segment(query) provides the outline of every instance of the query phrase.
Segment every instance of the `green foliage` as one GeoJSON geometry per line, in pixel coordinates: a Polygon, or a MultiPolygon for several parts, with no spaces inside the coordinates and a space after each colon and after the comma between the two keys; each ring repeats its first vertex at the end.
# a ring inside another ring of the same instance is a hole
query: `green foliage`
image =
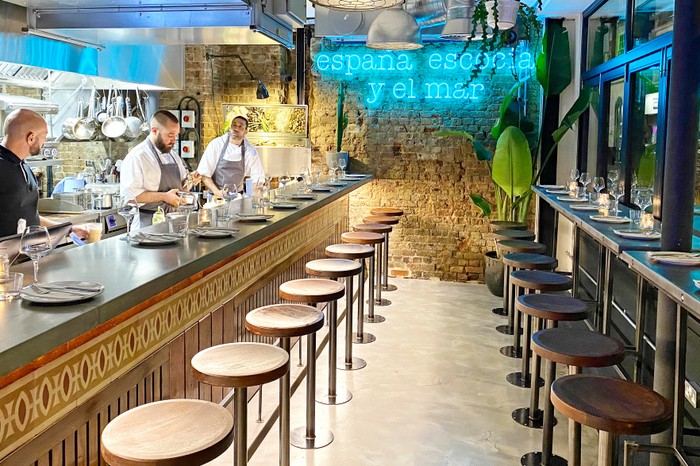
{"type": "Polygon", "coordinates": [[[481,196],[477,194],[470,194],[469,196],[476,206],[482,210],[483,216],[487,218],[491,216],[492,212],[491,206],[489,202],[481,196]]]}
{"type": "Polygon", "coordinates": [[[572,69],[569,45],[568,31],[562,26],[556,23],[552,22],[546,30],[542,42],[542,48],[536,59],[536,76],[546,96],[552,96],[561,94],[569,85],[572,79],[572,69]]]}
{"type": "Polygon", "coordinates": [[[532,158],[526,136],[521,130],[514,126],[507,127],[498,139],[492,165],[492,177],[495,184],[503,190],[509,198],[518,197],[529,191],[532,181],[532,158]]]}
{"type": "Polygon", "coordinates": [[[347,85],[345,82],[341,82],[339,86],[338,95],[337,111],[337,115],[336,152],[341,152],[342,148],[342,141],[344,132],[348,125],[348,118],[347,113],[344,112],[344,108],[345,94],[347,85]]]}

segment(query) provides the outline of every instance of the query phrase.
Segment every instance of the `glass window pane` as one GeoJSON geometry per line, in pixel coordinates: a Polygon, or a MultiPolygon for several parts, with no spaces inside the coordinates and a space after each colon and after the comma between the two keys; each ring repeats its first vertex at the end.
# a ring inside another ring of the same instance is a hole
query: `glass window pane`
{"type": "Polygon", "coordinates": [[[672,31],[673,27],[674,0],[635,0],[633,27],[633,37],[635,46],[645,43],[665,33],[672,31]]]}
{"type": "Polygon", "coordinates": [[[610,0],[588,18],[588,38],[587,42],[588,64],[589,69],[601,64],[624,53],[625,47],[626,0],[610,0]]]}
{"type": "Polygon", "coordinates": [[[586,165],[586,170],[590,175],[592,177],[599,175],[597,168],[597,156],[599,144],[598,142],[599,130],[599,126],[598,109],[596,108],[590,107],[588,111],[588,127],[586,165]]]}
{"type": "Polygon", "coordinates": [[[651,68],[634,73],[632,79],[633,105],[630,122],[630,134],[637,136],[628,138],[630,161],[632,168],[631,172],[633,177],[632,184],[633,188],[649,188],[653,190],[655,177],[656,160],[658,139],[657,134],[657,123],[659,94],[660,66],[651,68]]]}
{"type": "Polygon", "coordinates": [[[624,77],[606,84],[606,99],[607,105],[603,151],[605,160],[607,165],[607,174],[616,173],[620,176],[624,172],[621,168],[622,161],[622,157],[621,149],[622,145],[624,88],[624,77]]]}

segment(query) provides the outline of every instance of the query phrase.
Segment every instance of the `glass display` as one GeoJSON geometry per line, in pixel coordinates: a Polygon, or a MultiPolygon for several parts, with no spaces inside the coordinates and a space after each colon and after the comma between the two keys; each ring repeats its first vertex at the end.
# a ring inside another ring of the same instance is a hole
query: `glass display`
{"type": "Polygon", "coordinates": [[[634,7],[633,31],[634,46],[642,44],[673,30],[674,0],[635,0],[634,7]]]}
{"type": "Polygon", "coordinates": [[[587,49],[588,57],[587,61],[589,69],[599,65],[613,58],[625,53],[626,0],[610,0],[589,17],[588,22],[588,32],[587,49]]]}
{"type": "Polygon", "coordinates": [[[632,75],[632,89],[633,97],[630,124],[630,133],[638,136],[629,139],[629,158],[632,168],[632,188],[654,190],[658,137],[658,120],[659,97],[660,67],[658,66],[637,72],[632,75]]]}
{"type": "Polygon", "coordinates": [[[607,105],[605,127],[605,139],[603,147],[603,154],[607,167],[604,174],[608,177],[612,173],[622,174],[622,153],[623,125],[624,117],[623,113],[624,103],[624,78],[620,78],[606,84],[606,98],[607,105]]]}

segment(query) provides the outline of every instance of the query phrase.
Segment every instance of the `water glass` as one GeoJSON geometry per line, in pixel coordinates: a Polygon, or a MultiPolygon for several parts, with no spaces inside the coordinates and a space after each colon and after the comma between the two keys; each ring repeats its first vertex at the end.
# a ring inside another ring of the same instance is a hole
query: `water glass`
{"type": "Polygon", "coordinates": [[[87,243],[94,243],[100,241],[103,231],[103,227],[101,223],[86,223],[85,226],[88,232],[87,243]]]}
{"type": "Polygon", "coordinates": [[[166,216],[168,220],[169,224],[169,232],[176,234],[183,234],[187,231],[188,221],[188,215],[178,212],[173,213],[168,213],[166,216]]]}
{"type": "Polygon", "coordinates": [[[347,166],[347,161],[344,157],[340,157],[338,160],[338,165],[341,171],[340,175],[341,175],[342,178],[344,178],[346,174],[345,170],[347,166]]]}
{"type": "Polygon", "coordinates": [[[630,220],[631,218],[631,222],[636,228],[640,228],[640,224],[642,215],[642,210],[630,209],[629,214],[630,220]]]}
{"type": "Polygon", "coordinates": [[[23,286],[23,281],[24,273],[11,272],[0,276],[0,301],[10,301],[18,297],[23,286]]]}

